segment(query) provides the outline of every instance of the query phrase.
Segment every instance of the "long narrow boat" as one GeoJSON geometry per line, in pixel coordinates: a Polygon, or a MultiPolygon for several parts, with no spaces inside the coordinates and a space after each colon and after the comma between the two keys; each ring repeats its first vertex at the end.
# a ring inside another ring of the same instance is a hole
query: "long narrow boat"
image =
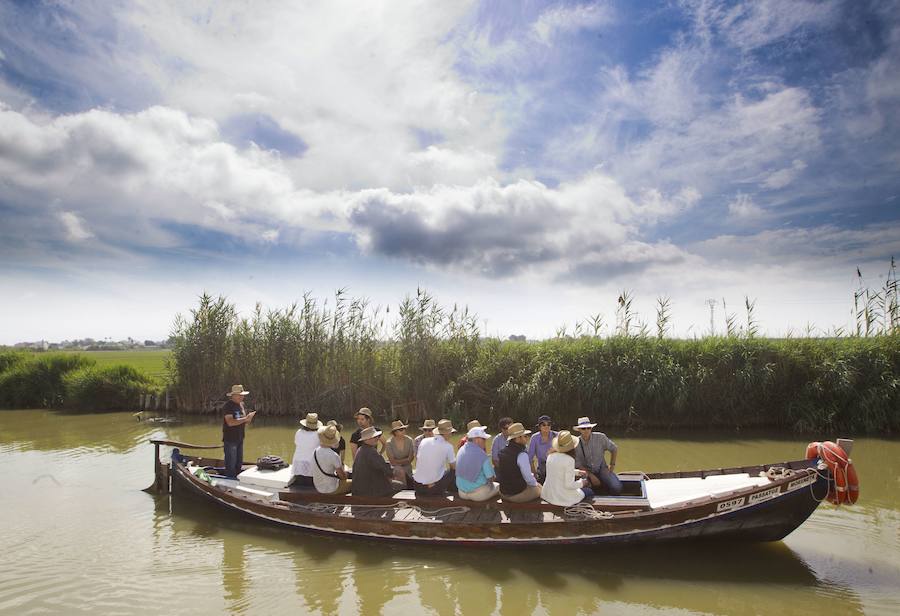
{"type": "Polygon", "coordinates": [[[223,460],[187,455],[175,448],[169,466],[159,460],[159,446],[198,447],[170,441],[156,440],[157,491],[171,489],[177,496],[190,495],[262,521],[316,533],[390,541],[475,545],[530,545],[620,543],[721,539],[751,541],[778,541],[801,525],[835,486],[829,469],[816,458],[742,467],[708,469],[689,472],[620,474],[624,487],[622,496],[600,496],[572,507],[555,506],[541,501],[519,504],[499,500],[480,503],[451,498],[416,498],[411,490],[386,498],[323,495],[310,490],[287,487],[275,476],[246,464],[238,480],[211,475],[223,460]]]}

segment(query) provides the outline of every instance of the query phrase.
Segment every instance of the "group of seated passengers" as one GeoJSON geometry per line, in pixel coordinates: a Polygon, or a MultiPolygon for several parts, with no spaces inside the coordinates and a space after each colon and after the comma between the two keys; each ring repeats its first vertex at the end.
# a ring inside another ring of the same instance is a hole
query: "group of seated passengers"
{"type": "Polygon", "coordinates": [[[422,433],[414,440],[406,434],[407,425],[398,420],[391,424],[391,438],[386,441],[374,424],[371,410],[362,407],[356,414],[357,429],[350,438],[353,461],[350,473],[344,465],[340,426],[333,421],[323,424],[313,412],[302,421],[295,437],[296,448],[293,461],[296,485],[314,487],[319,493],[385,497],[411,487],[417,496],[444,496],[450,492],[465,500],[484,501],[499,497],[510,502],[527,502],[540,498],[552,504],[566,506],[592,498],[601,485],[607,494],[620,495],[622,486],[614,471],[617,455],[617,445],[604,434],[591,431],[597,425],[584,416],[572,430],[553,431],[550,417],[541,415],[534,434],[510,418],[501,419],[488,455],[487,441],[492,437],[477,420],[470,421],[456,451],[450,439],[456,431],[449,420],[426,420],[420,428],[422,433]],[[605,451],[610,451],[610,461],[606,461],[605,451]]]}

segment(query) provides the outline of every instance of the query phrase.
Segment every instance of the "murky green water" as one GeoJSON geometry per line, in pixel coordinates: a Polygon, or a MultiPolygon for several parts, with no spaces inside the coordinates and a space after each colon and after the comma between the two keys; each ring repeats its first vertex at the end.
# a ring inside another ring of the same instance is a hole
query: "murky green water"
{"type": "MultiPolygon", "coordinates": [[[[257,613],[421,614],[654,614],[659,612],[734,614],[900,614],[900,441],[858,439],[852,454],[861,478],[861,499],[858,506],[837,508],[824,503],[810,519],[782,543],[745,546],[660,546],[637,549],[579,548],[531,551],[394,546],[312,536],[259,524],[197,503],[154,497],[140,491],[152,482],[152,447],[146,439],[161,436],[196,443],[216,443],[221,435],[218,423],[140,424],[129,414],[65,415],[39,411],[0,411],[0,552],[0,613],[184,614],[257,613]]],[[[620,447],[619,468],[650,471],[725,466],[777,461],[802,457],[808,438],[694,438],[688,434],[657,438],[631,438],[612,433],[620,447]]],[[[282,423],[250,427],[245,452],[247,460],[269,453],[291,458],[294,428],[282,423]]]]}

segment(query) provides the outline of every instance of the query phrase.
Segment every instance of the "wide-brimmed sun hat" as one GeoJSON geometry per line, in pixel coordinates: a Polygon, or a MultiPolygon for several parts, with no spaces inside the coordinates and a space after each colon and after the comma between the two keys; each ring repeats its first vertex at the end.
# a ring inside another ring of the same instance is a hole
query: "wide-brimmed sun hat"
{"type": "Polygon", "coordinates": [[[531,430],[526,430],[522,424],[517,422],[510,425],[507,430],[507,438],[510,440],[523,436],[531,435],[531,430]]]}
{"type": "Polygon", "coordinates": [[[372,420],[373,417],[372,412],[369,408],[365,407],[361,407],[354,415],[354,417],[361,415],[365,416],[372,420]]]}
{"type": "Polygon", "coordinates": [[[475,419],[470,421],[469,421],[466,426],[467,431],[470,430],[475,427],[479,427],[483,425],[481,424],[480,424],[479,420],[475,419]]]}
{"type": "Polygon", "coordinates": [[[378,430],[373,426],[369,426],[361,431],[360,436],[360,441],[365,441],[374,438],[380,437],[382,434],[382,432],[378,430]]]}
{"type": "Polygon", "coordinates": [[[570,451],[576,447],[578,443],[578,437],[574,437],[568,430],[563,430],[553,439],[552,446],[557,452],[564,453],[570,451]]]}
{"type": "Polygon", "coordinates": [[[243,386],[239,384],[236,384],[232,386],[230,391],[225,394],[229,397],[235,395],[249,395],[249,391],[244,390],[243,386]]]}
{"type": "Polygon", "coordinates": [[[441,434],[451,434],[456,432],[452,425],[451,421],[447,419],[441,419],[437,425],[437,431],[441,434]]]}
{"type": "Polygon", "coordinates": [[[393,432],[400,430],[408,428],[408,424],[404,424],[401,420],[396,420],[391,423],[390,431],[393,432]]]}
{"type": "Polygon", "coordinates": [[[339,433],[342,430],[343,426],[335,420],[330,420],[325,424],[327,425],[334,426],[339,433]]]}
{"type": "Polygon", "coordinates": [[[436,424],[434,420],[432,419],[428,419],[424,420],[423,424],[420,428],[420,430],[433,430],[436,428],[436,424]]]}
{"type": "Polygon", "coordinates": [[[578,430],[588,428],[594,428],[597,424],[591,422],[589,417],[580,417],[577,421],[577,425],[572,429],[578,430]]]}
{"type": "Polygon", "coordinates": [[[482,426],[475,426],[469,429],[466,436],[467,440],[470,440],[474,438],[480,438],[489,439],[491,435],[486,432],[486,428],[482,426]]]}
{"type": "Polygon", "coordinates": [[[299,423],[304,427],[311,430],[316,430],[322,425],[318,418],[318,413],[308,413],[305,419],[301,420],[299,423]]]}
{"type": "Polygon", "coordinates": [[[338,446],[340,442],[340,434],[334,425],[325,425],[318,428],[317,430],[321,446],[332,448],[338,446]]]}

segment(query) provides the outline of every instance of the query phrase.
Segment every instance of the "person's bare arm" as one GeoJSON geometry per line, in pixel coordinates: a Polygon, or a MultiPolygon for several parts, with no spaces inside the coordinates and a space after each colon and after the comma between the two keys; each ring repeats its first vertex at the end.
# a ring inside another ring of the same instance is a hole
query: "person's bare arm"
{"type": "Polygon", "coordinates": [[[253,418],[257,411],[250,411],[245,417],[237,419],[231,414],[225,415],[224,419],[227,425],[232,427],[252,422],[253,418]]]}

